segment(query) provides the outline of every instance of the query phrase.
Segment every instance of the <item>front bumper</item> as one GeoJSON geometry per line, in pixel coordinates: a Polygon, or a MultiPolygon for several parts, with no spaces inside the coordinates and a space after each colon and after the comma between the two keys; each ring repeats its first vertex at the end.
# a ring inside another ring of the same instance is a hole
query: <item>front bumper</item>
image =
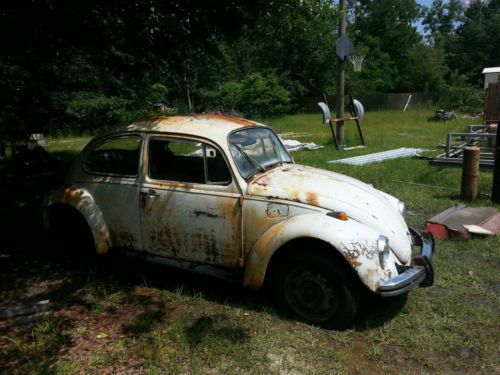
{"type": "Polygon", "coordinates": [[[421,254],[413,258],[412,266],[399,275],[385,281],[380,284],[378,292],[382,297],[390,297],[402,294],[418,286],[423,287],[427,287],[433,285],[434,279],[434,271],[432,263],[432,257],[435,247],[434,239],[431,233],[423,232],[419,233],[410,228],[410,231],[413,238],[413,243],[421,248],[421,254]]]}

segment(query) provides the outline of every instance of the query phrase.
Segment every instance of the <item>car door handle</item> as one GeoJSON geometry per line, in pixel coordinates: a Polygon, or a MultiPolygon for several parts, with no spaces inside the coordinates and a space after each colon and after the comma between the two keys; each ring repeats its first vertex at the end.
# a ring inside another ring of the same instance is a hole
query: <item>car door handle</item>
{"type": "Polygon", "coordinates": [[[148,192],[141,192],[141,196],[142,195],[149,198],[155,198],[159,196],[159,195],[155,190],[151,189],[150,188],[148,192]]]}

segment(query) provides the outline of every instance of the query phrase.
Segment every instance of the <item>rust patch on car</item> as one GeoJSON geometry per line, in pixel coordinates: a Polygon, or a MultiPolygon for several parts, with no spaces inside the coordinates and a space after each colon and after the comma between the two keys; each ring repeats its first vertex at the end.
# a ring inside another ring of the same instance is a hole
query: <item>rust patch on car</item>
{"type": "Polygon", "coordinates": [[[349,263],[354,267],[358,267],[362,265],[362,261],[361,263],[358,259],[360,257],[360,253],[358,249],[346,249],[346,251],[344,254],[344,256],[349,263]]]}
{"type": "Polygon", "coordinates": [[[306,194],[306,200],[308,204],[315,206],[319,206],[319,204],[318,197],[316,193],[309,192],[307,193],[306,194]]]}
{"type": "Polygon", "coordinates": [[[264,280],[268,262],[272,255],[269,251],[271,242],[280,236],[283,230],[282,226],[276,225],[270,227],[263,237],[260,237],[260,241],[258,241],[252,253],[250,254],[249,261],[245,270],[244,281],[244,285],[247,287],[256,289],[261,287],[264,280]]]}
{"type": "Polygon", "coordinates": [[[224,200],[220,201],[218,205],[220,209],[223,213],[224,218],[229,217],[231,221],[231,227],[238,226],[240,222],[241,206],[239,200],[234,200],[224,200]]]}
{"type": "Polygon", "coordinates": [[[212,119],[220,120],[247,127],[248,126],[254,126],[258,124],[252,121],[236,117],[212,114],[208,114],[210,115],[196,115],[192,117],[201,117],[205,118],[212,119]]]}
{"type": "Polygon", "coordinates": [[[300,195],[300,191],[295,190],[291,190],[290,193],[290,198],[292,201],[301,202],[300,195]]]}
{"type": "Polygon", "coordinates": [[[98,240],[96,245],[96,249],[97,253],[101,254],[105,254],[110,247],[111,246],[108,232],[103,228],[102,227],[99,231],[99,235],[98,240]]]}
{"type": "Polygon", "coordinates": [[[228,122],[233,124],[247,127],[250,126],[255,126],[260,124],[253,121],[241,118],[223,115],[221,114],[190,114],[188,115],[179,115],[157,116],[150,116],[138,121],[131,125],[137,125],[151,123],[151,124],[170,123],[178,123],[184,121],[192,121],[196,119],[218,120],[228,122]]]}
{"type": "Polygon", "coordinates": [[[350,242],[349,247],[345,246],[344,247],[344,253],[355,252],[359,258],[361,256],[369,260],[373,260],[374,259],[376,255],[374,249],[371,248],[367,243],[363,242],[350,242]]]}

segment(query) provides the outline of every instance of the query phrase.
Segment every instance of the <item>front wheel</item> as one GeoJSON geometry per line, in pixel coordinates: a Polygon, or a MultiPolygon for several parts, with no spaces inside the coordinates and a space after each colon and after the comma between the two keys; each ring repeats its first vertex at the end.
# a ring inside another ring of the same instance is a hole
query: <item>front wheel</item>
{"type": "Polygon", "coordinates": [[[346,269],[346,266],[332,255],[315,252],[294,252],[280,261],[275,271],[273,283],[275,296],[280,305],[286,309],[293,312],[306,321],[326,328],[343,329],[350,325],[356,315],[358,304],[358,286],[346,269]]]}

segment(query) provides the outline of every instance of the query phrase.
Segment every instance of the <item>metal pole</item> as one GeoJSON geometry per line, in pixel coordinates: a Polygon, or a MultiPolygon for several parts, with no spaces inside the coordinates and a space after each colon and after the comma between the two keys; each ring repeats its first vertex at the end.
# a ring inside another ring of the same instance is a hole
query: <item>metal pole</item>
{"type": "MultiPolygon", "coordinates": [[[[344,118],[344,98],[345,76],[345,61],[337,58],[338,67],[337,76],[337,99],[336,118],[344,118]]],[[[347,24],[346,19],[346,0],[339,0],[339,12],[340,16],[338,37],[345,36],[347,24]]],[[[338,143],[341,145],[344,143],[344,122],[340,121],[336,123],[336,131],[338,143]]]]}
{"type": "Polygon", "coordinates": [[[494,154],[495,162],[493,168],[493,178],[492,193],[491,200],[496,203],[500,203],[500,134],[500,124],[497,125],[496,140],[496,144],[494,150],[494,154]]]}

